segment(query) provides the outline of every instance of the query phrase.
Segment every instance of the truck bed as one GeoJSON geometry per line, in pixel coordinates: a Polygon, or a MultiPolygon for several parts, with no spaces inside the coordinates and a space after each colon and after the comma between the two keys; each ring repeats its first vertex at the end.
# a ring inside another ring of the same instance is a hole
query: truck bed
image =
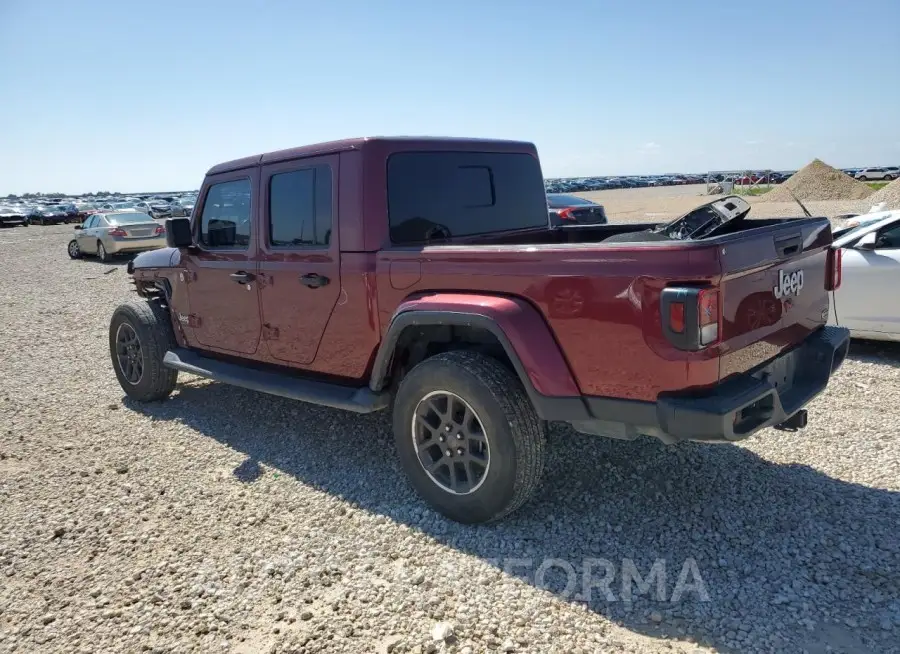
{"type": "MultiPolygon", "coordinates": [[[[464,289],[469,292],[503,293],[524,298],[540,310],[561,347],[583,395],[655,401],[661,392],[705,389],[730,376],[753,369],[795,345],[826,323],[828,300],[825,288],[826,252],[831,240],[830,223],[824,218],[738,220],[730,233],[697,241],[667,240],[605,243],[610,236],[647,230],[648,224],[590,226],[568,229],[529,230],[500,236],[484,236],[461,243],[385,250],[378,254],[380,305],[391,307],[413,294],[464,289]],[[719,342],[698,352],[675,349],[663,334],[660,307],[662,290],[675,286],[716,286],[720,293],[722,321],[719,342]],[[802,270],[804,290],[784,303],[773,296],[781,274],[802,270]]],[[[386,312],[381,315],[383,329],[391,315],[386,312]]]]}

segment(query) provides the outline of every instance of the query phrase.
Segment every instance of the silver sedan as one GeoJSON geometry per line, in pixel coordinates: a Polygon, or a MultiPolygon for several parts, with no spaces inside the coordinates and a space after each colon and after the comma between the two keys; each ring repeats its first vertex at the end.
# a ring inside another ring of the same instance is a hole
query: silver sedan
{"type": "Polygon", "coordinates": [[[103,262],[109,261],[113,255],[124,253],[133,253],[165,247],[166,243],[165,227],[145,213],[129,211],[123,212],[96,213],[88,217],[83,224],[75,227],[77,233],[75,237],[68,245],[69,257],[78,258],[84,255],[95,255],[103,262]]]}

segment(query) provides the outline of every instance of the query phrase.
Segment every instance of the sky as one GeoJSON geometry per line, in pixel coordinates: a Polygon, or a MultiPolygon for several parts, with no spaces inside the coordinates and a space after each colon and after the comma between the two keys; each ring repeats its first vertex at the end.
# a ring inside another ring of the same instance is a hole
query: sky
{"type": "Polygon", "coordinates": [[[317,0],[156,0],[139,4],[117,0],[0,0],[0,194],[32,192],[144,191],[198,189],[206,169],[223,160],[284,148],[354,136],[417,135],[511,138],[537,144],[545,177],[689,172],[745,168],[795,169],[817,157],[837,167],[900,165],[900,0],[777,0],[773,2],[547,0],[317,0]]]}

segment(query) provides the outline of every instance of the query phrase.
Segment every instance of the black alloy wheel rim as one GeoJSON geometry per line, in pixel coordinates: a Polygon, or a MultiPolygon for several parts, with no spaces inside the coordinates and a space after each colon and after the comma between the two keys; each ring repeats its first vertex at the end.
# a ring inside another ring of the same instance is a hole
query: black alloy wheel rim
{"type": "Polygon", "coordinates": [[[454,495],[466,495],[476,491],[485,482],[490,466],[490,450],[488,438],[480,418],[468,403],[457,395],[448,391],[433,391],[420,400],[414,411],[411,428],[413,443],[419,463],[431,480],[443,490],[454,495]]]}
{"type": "Polygon", "coordinates": [[[116,337],[116,351],[119,368],[127,382],[133,385],[139,383],[142,377],[144,363],[140,343],[133,327],[128,323],[121,323],[117,330],[116,337]]]}

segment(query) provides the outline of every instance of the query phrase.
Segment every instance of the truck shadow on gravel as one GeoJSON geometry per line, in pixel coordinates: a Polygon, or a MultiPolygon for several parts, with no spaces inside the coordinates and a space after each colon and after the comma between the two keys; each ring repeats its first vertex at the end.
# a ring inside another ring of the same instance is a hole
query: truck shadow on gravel
{"type": "MultiPolygon", "coordinates": [[[[551,428],[544,485],[535,498],[519,512],[497,524],[473,527],[452,523],[426,508],[408,487],[396,461],[388,414],[361,416],[266,396],[219,384],[188,384],[164,404],[140,405],[126,399],[124,404],[157,420],[181,422],[248,457],[233,473],[244,483],[253,483],[267,466],[369,511],[408,525],[449,546],[602,615],[631,631],[652,637],[701,643],[722,651],[800,651],[871,652],[894,651],[900,641],[900,548],[897,531],[900,494],[837,480],[805,465],[772,463],[739,446],[663,445],[650,440],[619,442],[581,435],[564,426],[551,428]],[[708,601],[702,601],[699,590],[686,590],[673,602],[674,587],[693,561],[697,568],[685,578],[708,591],[708,601]],[[643,592],[623,573],[629,561],[646,582],[655,563],[658,574],[643,592]],[[614,576],[607,596],[599,585],[605,574],[602,560],[611,563],[614,576]],[[632,601],[625,601],[624,585],[632,588],[632,601]],[[589,601],[583,591],[595,584],[589,601]],[[584,575],[585,565],[594,565],[592,574],[584,575]]],[[[804,437],[782,433],[775,438],[804,437]]]]}
{"type": "Polygon", "coordinates": [[[869,341],[859,340],[853,340],[848,354],[848,358],[854,360],[885,365],[896,368],[900,366],[900,342],[869,341]]]}

